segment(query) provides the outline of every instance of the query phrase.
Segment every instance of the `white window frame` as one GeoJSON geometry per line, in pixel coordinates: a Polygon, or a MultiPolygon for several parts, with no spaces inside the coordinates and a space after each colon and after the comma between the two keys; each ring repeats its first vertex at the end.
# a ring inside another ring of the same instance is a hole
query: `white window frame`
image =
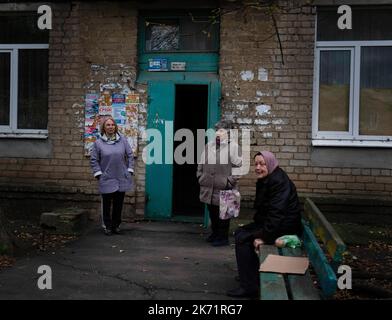
{"type": "Polygon", "coordinates": [[[0,125],[0,138],[29,138],[46,139],[48,136],[48,129],[17,129],[18,118],[17,120],[18,112],[18,65],[19,49],[49,49],[49,44],[0,44],[0,52],[9,52],[11,60],[10,65],[10,120],[9,125],[0,125]]]}
{"type": "Polygon", "coordinates": [[[352,146],[375,147],[392,147],[392,136],[385,136],[359,135],[359,119],[360,85],[360,77],[361,47],[381,46],[386,47],[392,46],[392,41],[388,40],[377,41],[316,41],[315,51],[314,70],[313,95],[312,120],[312,145],[317,146],[352,146]],[[328,131],[318,131],[319,115],[319,92],[320,52],[330,50],[351,50],[350,77],[350,101],[349,128],[348,132],[328,131]]]}

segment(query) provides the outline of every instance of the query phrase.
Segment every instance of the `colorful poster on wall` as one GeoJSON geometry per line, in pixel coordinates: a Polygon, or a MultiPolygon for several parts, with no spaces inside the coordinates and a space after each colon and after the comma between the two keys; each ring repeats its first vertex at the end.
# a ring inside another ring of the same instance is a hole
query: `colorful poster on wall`
{"type": "Polygon", "coordinates": [[[89,154],[92,146],[96,139],[99,134],[99,123],[98,125],[99,117],[98,113],[99,111],[99,106],[98,102],[99,96],[98,94],[86,94],[85,115],[85,131],[84,135],[85,149],[86,150],[85,154],[89,154]]]}
{"type": "Polygon", "coordinates": [[[126,116],[125,111],[125,95],[123,94],[113,94],[112,99],[112,115],[116,122],[120,129],[121,128],[125,125],[126,116]]]}
{"type": "Polygon", "coordinates": [[[112,116],[118,126],[120,133],[126,137],[132,148],[134,155],[137,155],[138,119],[139,95],[134,93],[124,94],[112,93],[108,90],[105,90],[101,95],[97,94],[86,94],[85,117],[85,132],[84,136],[85,146],[85,155],[90,155],[92,146],[100,134],[100,126],[105,118],[109,116],[112,116]]]}
{"type": "Polygon", "coordinates": [[[139,99],[139,95],[135,94],[127,94],[125,102],[125,118],[124,135],[127,136],[129,142],[131,146],[134,153],[137,152],[138,125],[138,117],[139,99]]]}

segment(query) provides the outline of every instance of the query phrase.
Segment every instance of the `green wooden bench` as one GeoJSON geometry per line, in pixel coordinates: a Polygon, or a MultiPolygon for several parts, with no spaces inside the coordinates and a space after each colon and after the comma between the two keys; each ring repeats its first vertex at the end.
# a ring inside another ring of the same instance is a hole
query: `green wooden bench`
{"type": "Polygon", "coordinates": [[[307,256],[314,272],[317,276],[318,286],[315,285],[309,270],[303,275],[284,275],[277,273],[260,272],[260,300],[310,300],[327,299],[334,295],[337,289],[337,282],[336,271],[342,260],[346,247],[342,240],[311,199],[306,198],[304,205],[304,213],[302,222],[304,227],[303,239],[303,248],[285,248],[279,249],[275,246],[271,245],[262,245],[259,256],[261,264],[269,254],[289,256],[307,256]],[[321,241],[322,247],[320,245],[317,238],[321,241]]]}

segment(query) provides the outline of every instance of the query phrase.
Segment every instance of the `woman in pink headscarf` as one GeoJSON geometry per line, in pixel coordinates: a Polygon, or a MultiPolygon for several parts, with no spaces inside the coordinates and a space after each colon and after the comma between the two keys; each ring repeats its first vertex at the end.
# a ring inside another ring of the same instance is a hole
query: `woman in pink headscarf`
{"type": "Polygon", "coordinates": [[[227,294],[232,297],[257,297],[259,290],[258,286],[259,280],[258,274],[259,262],[255,249],[264,243],[269,244],[273,244],[277,238],[284,235],[291,234],[301,235],[302,230],[300,204],[298,198],[295,186],[284,171],[279,167],[278,162],[274,155],[268,151],[261,151],[256,154],[254,160],[256,177],[257,175],[255,206],[256,212],[253,218],[254,222],[239,228],[235,231],[236,255],[240,284],[240,287],[229,291],[227,294]]]}

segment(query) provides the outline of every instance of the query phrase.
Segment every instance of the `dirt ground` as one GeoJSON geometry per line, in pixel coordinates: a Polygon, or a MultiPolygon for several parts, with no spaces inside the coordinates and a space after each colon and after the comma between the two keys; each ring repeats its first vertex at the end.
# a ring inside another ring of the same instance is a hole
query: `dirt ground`
{"type": "Polygon", "coordinates": [[[39,217],[32,217],[29,219],[22,217],[13,218],[7,217],[8,226],[7,224],[8,233],[11,237],[14,244],[14,251],[12,256],[0,252],[0,272],[2,268],[8,268],[13,266],[17,259],[28,256],[33,256],[37,253],[52,250],[63,247],[69,242],[77,239],[77,235],[60,235],[44,233],[43,232],[39,225],[39,217]]]}
{"type": "Polygon", "coordinates": [[[348,246],[349,254],[344,258],[344,263],[352,268],[352,275],[353,281],[351,290],[339,291],[336,295],[336,299],[392,299],[392,245],[378,241],[371,241],[366,245],[354,245],[348,246]]]}
{"type": "Polygon", "coordinates": [[[392,225],[380,225],[374,224],[370,225],[347,223],[331,223],[347,245],[348,252],[344,259],[344,264],[350,266],[352,270],[352,289],[338,292],[336,296],[337,299],[392,299],[392,225]]]}
{"type": "MultiPolygon", "coordinates": [[[[347,245],[349,253],[345,256],[344,263],[352,268],[353,281],[351,290],[338,291],[334,298],[338,300],[387,299],[392,299],[392,231],[390,227],[372,226],[358,226],[343,224],[334,224],[334,226],[347,245]]],[[[52,251],[65,246],[71,241],[77,240],[77,236],[46,234],[44,238],[37,218],[29,219],[9,219],[8,229],[13,238],[16,246],[13,258],[0,252],[0,270],[6,268],[12,267],[16,260],[22,257],[31,256],[43,251],[52,251]]],[[[242,224],[250,222],[247,220],[236,219],[231,225],[231,230],[233,230],[242,224]]]]}

